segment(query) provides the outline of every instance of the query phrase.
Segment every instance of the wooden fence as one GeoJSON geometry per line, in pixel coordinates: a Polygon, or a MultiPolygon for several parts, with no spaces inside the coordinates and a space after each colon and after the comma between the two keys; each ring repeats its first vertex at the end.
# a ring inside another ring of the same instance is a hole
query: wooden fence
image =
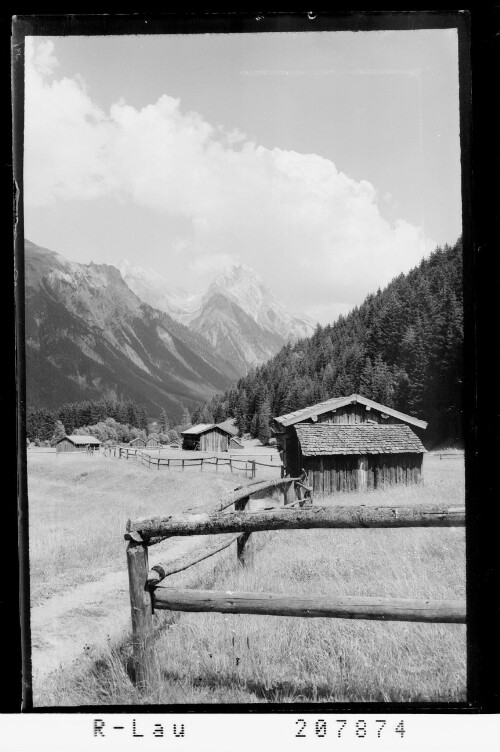
{"type": "Polygon", "coordinates": [[[128,459],[131,457],[139,461],[145,466],[160,469],[160,467],[177,467],[183,470],[187,467],[199,467],[201,471],[208,466],[214,466],[216,472],[223,467],[229,467],[230,472],[237,471],[241,471],[248,475],[252,478],[256,478],[257,467],[263,467],[283,470],[282,464],[278,463],[271,464],[257,461],[258,460],[245,460],[234,457],[221,457],[217,456],[201,457],[170,457],[152,456],[146,449],[139,449],[124,447],[118,447],[118,457],[128,459]]]}
{"type": "Polygon", "coordinates": [[[223,502],[192,509],[185,514],[128,521],[126,535],[133,638],[133,655],[136,683],[145,688],[153,677],[153,610],[166,610],[359,619],[455,623],[466,623],[465,602],[333,596],[290,596],[274,593],[222,592],[166,587],[161,583],[170,575],[183,570],[221,551],[236,541],[237,561],[242,565],[248,565],[252,559],[251,533],[258,531],[287,529],[344,528],[452,527],[465,525],[465,508],[461,506],[341,507],[312,507],[312,489],[304,485],[303,478],[286,478],[272,481],[254,482],[238,488],[223,502]],[[148,568],[148,547],[172,536],[215,535],[220,538],[174,561],[148,568]],[[283,506],[272,505],[252,512],[247,509],[252,496],[258,493],[270,494],[277,489],[283,490],[283,506]]]}
{"type": "Polygon", "coordinates": [[[69,451],[65,451],[63,452],[59,451],[55,448],[34,449],[28,448],[28,456],[39,454],[53,454],[57,457],[66,456],[73,456],[76,454],[84,454],[91,457],[93,459],[96,454],[99,455],[99,450],[93,450],[88,448],[76,449],[69,451]]]}

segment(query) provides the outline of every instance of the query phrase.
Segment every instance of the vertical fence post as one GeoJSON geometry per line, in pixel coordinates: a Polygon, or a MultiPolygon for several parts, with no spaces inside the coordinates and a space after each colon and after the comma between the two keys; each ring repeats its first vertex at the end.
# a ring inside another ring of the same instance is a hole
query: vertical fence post
{"type": "Polygon", "coordinates": [[[185,466],[184,462],[185,462],[183,458],[182,461],[182,469],[183,471],[185,466]]]}
{"type": "Polygon", "coordinates": [[[146,588],[146,583],[148,571],[148,556],[147,547],[142,543],[130,540],[126,550],[128,570],[132,624],[133,646],[133,661],[135,672],[135,681],[138,687],[145,689],[150,683],[153,675],[152,644],[153,640],[152,601],[150,592],[146,588]]]}
{"type": "MultiPolygon", "coordinates": [[[[245,566],[249,566],[253,560],[254,548],[251,541],[249,541],[251,534],[249,533],[244,533],[241,537],[237,539],[237,560],[240,565],[245,566]]],[[[244,511],[249,503],[250,498],[249,496],[234,503],[234,507],[235,511],[244,511]]]]}
{"type": "Polygon", "coordinates": [[[254,478],[255,478],[256,474],[256,462],[254,459],[252,462],[252,472],[251,477],[254,478]]]}
{"type": "Polygon", "coordinates": [[[295,485],[293,481],[283,486],[284,500],[284,506],[295,501],[295,485]]]}
{"type": "Polygon", "coordinates": [[[216,457],[215,467],[216,471],[217,473],[218,471],[218,459],[220,458],[216,457]]]}
{"type": "Polygon", "coordinates": [[[230,457],[229,461],[230,473],[234,472],[233,471],[232,462],[232,458],[230,457]]]}
{"type": "Polygon", "coordinates": [[[201,458],[201,466],[200,470],[202,473],[203,469],[203,459],[205,458],[201,458]]]}

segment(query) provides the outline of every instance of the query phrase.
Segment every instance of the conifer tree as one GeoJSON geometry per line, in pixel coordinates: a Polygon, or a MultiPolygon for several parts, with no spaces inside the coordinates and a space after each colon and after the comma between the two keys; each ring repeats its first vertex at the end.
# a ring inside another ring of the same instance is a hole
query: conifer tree
{"type": "Polygon", "coordinates": [[[246,389],[242,389],[240,393],[238,402],[236,410],[236,424],[238,428],[240,436],[247,432],[248,424],[247,425],[248,418],[247,412],[248,410],[248,401],[246,389]]]}
{"type": "Polygon", "coordinates": [[[66,431],[64,426],[59,419],[58,421],[57,419],[53,435],[51,439],[51,445],[54,446],[58,443],[59,440],[65,437],[66,431]]]}
{"type": "Polygon", "coordinates": [[[257,426],[257,437],[263,445],[267,444],[271,436],[270,425],[271,411],[269,401],[266,399],[261,403],[258,415],[257,426]]]}
{"type": "Polygon", "coordinates": [[[181,424],[184,430],[192,425],[191,418],[189,411],[187,407],[183,406],[182,413],[181,424]]]}
{"type": "Polygon", "coordinates": [[[166,433],[170,430],[170,422],[167,414],[164,408],[162,408],[160,416],[160,428],[161,432],[166,433]]]}
{"type": "Polygon", "coordinates": [[[259,429],[259,415],[258,413],[254,413],[250,424],[250,433],[252,437],[253,438],[257,438],[259,429]]]}

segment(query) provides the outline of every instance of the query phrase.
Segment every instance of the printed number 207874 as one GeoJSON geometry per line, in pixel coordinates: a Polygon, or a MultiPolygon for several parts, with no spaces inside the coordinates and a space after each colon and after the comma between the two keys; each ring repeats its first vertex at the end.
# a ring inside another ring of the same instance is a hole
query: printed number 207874
{"type": "Polygon", "coordinates": [[[358,738],[381,738],[391,733],[399,734],[402,739],[406,732],[402,719],[394,726],[390,724],[384,719],[376,719],[368,722],[362,719],[357,720],[351,719],[340,719],[330,720],[319,719],[314,722],[300,718],[296,720],[297,729],[295,736],[298,738],[306,738],[312,736],[320,738],[326,737],[328,732],[330,736],[340,738],[354,735],[358,738]]]}

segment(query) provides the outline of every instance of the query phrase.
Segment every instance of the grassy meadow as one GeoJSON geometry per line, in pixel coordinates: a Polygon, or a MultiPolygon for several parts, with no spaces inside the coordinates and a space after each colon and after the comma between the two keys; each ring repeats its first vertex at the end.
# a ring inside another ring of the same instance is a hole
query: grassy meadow
{"type": "Polygon", "coordinates": [[[239,483],[245,483],[245,476],[217,474],[193,468],[185,471],[147,469],[134,460],[122,460],[72,453],[65,454],[28,452],[29,537],[30,541],[30,577],[32,605],[37,605],[48,597],[81,583],[100,579],[107,572],[123,569],[125,561],[125,545],[123,537],[127,520],[139,517],[180,511],[194,505],[217,500],[239,483]]]}
{"type": "MultiPolygon", "coordinates": [[[[168,612],[154,614],[156,627],[156,680],[145,695],[137,692],[130,678],[130,644],[112,644],[89,661],[52,674],[44,684],[45,705],[312,702],[457,702],[466,700],[466,628],[462,625],[383,623],[374,621],[168,612]]],[[[465,545],[463,528],[319,530],[255,533],[255,562],[246,571],[237,565],[234,547],[182,573],[170,577],[164,584],[214,589],[414,598],[465,599],[465,545]]],[[[79,458],[49,461],[31,457],[29,471],[32,584],[35,598],[47,596],[61,579],[70,584],[124,566],[123,529],[127,518],[177,510],[216,498],[242,479],[197,473],[148,470],[133,462],[79,458]]],[[[424,484],[359,494],[339,494],[320,502],[346,505],[369,504],[464,503],[463,457],[425,456],[424,484]]]]}

